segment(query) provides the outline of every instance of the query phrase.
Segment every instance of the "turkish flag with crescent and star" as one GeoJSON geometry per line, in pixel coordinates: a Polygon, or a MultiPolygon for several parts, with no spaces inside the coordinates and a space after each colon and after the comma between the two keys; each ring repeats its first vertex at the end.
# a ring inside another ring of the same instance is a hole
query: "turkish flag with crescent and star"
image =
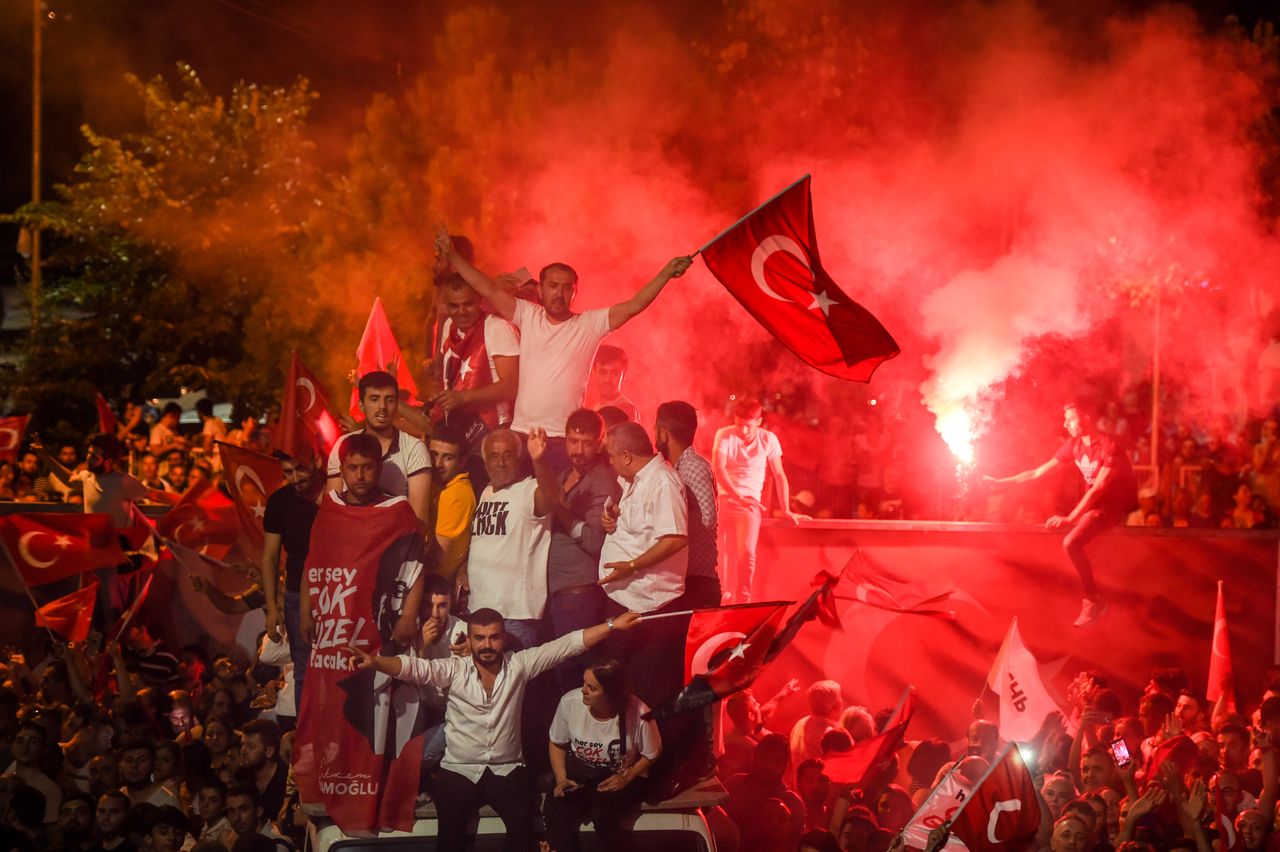
{"type": "Polygon", "coordinates": [[[309,454],[325,460],[340,433],[338,423],[330,412],[327,396],[316,377],[295,352],[293,351],[281,408],[279,449],[295,458],[304,458],[309,454]]]}
{"type": "Polygon", "coordinates": [[[1016,745],[1010,743],[974,789],[968,801],[953,821],[952,830],[965,844],[971,852],[1008,852],[1025,849],[1034,841],[1041,822],[1041,813],[1035,784],[1023,761],[1016,745]]]}
{"type": "Polygon", "coordinates": [[[87,640],[90,630],[99,583],[95,581],[81,589],[54,600],[38,608],[35,617],[36,624],[57,633],[69,642],[80,643],[87,640]]]}
{"type": "Polygon", "coordinates": [[[704,674],[723,659],[724,654],[740,644],[742,640],[773,615],[779,606],[787,606],[782,602],[766,602],[697,610],[692,613],[687,630],[684,663],[684,682],[688,683],[695,675],[704,674]]]}
{"type": "Polygon", "coordinates": [[[260,560],[264,536],[263,522],[268,497],[286,483],[279,459],[218,441],[217,445],[222,460],[225,483],[238,512],[243,543],[241,548],[255,564],[260,560]]]}
{"type": "Polygon", "coordinates": [[[29,586],[36,586],[97,569],[121,564],[126,560],[109,516],[105,514],[15,513],[5,518],[0,526],[0,540],[23,581],[29,586]]]}
{"type": "Polygon", "coordinates": [[[18,415],[14,416],[0,417],[0,460],[16,461],[18,453],[30,419],[30,415],[18,415]]]}
{"type": "MultiPolygon", "coordinates": [[[[358,361],[358,375],[362,377],[368,373],[380,370],[388,372],[395,376],[400,390],[407,391],[409,404],[420,405],[416,397],[418,389],[392,330],[380,298],[376,297],[356,352],[358,361]]],[[[351,416],[358,418],[362,417],[358,389],[353,387],[351,403],[351,416]]]]}
{"type": "Polygon", "coordinates": [[[1223,582],[1218,580],[1217,593],[1206,696],[1206,700],[1211,704],[1216,703],[1219,698],[1225,696],[1225,708],[1233,712],[1236,708],[1235,692],[1223,582]]]}
{"type": "Polygon", "coordinates": [[[156,524],[156,530],[163,538],[176,541],[191,548],[206,551],[211,546],[230,546],[236,542],[239,531],[238,514],[236,504],[208,480],[203,480],[188,489],[179,500],[156,524]]]}
{"type": "Polygon", "coordinates": [[[835,377],[867,383],[879,364],[901,352],[893,338],[872,314],[841,291],[821,265],[814,224],[808,174],[700,251],[708,268],[757,321],[810,366],[835,377]]]}

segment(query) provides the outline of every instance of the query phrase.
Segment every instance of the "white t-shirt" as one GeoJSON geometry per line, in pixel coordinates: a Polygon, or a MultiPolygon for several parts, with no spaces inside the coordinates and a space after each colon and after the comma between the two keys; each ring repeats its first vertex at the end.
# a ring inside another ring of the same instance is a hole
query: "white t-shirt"
{"type": "Polygon", "coordinates": [[[549,740],[562,746],[584,763],[597,768],[617,771],[634,762],[639,756],[655,761],[661,750],[661,739],[656,722],[652,720],[645,721],[641,717],[649,708],[635,696],[630,697],[627,714],[626,756],[622,754],[619,721],[617,717],[603,721],[596,719],[583,702],[581,690],[574,690],[565,694],[560,701],[549,730],[549,740]]]}
{"type": "MultiPolygon", "coordinates": [[[[688,510],[684,486],[678,475],[661,455],[655,455],[635,476],[631,483],[620,479],[623,493],[619,503],[619,514],[616,531],[605,538],[600,555],[600,578],[609,574],[603,566],[615,562],[627,562],[642,555],[655,545],[661,537],[669,535],[688,535],[688,510]]],[[[685,547],[657,564],[647,566],[620,580],[604,586],[605,593],[613,600],[631,611],[650,612],[684,594],[689,549],[685,547]]]]}
{"type": "MultiPolygon", "coordinates": [[[[506,356],[515,357],[520,355],[520,334],[513,325],[501,317],[494,315],[487,315],[484,322],[484,344],[488,361],[489,383],[494,383],[498,381],[495,358],[506,356]]],[[[504,401],[494,405],[500,424],[510,424],[512,417],[512,405],[510,401],[504,401]]],[[[457,359],[446,346],[443,355],[444,375],[448,376],[450,372],[450,362],[457,359]]],[[[442,332],[444,339],[448,340],[453,332],[453,321],[447,317],[442,332]]],[[[459,369],[461,373],[469,368],[465,363],[459,369]]]]}
{"type": "Polygon", "coordinates": [[[149,489],[133,476],[115,471],[100,476],[87,469],[74,472],[70,478],[82,483],[84,498],[84,509],[86,513],[104,513],[109,515],[112,525],[118,531],[133,526],[132,507],[133,503],[147,496],[149,489]]]}
{"type": "MultiPolygon", "coordinates": [[[[775,434],[762,428],[757,428],[755,436],[749,441],[744,441],[734,426],[725,426],[718,430],[715,436],[713,447],[714,462],[720,465],[738,494],[758,501],[761,497],[769,460],[782,457],[782,449],[775,434]]],[[[719,493],[725,494],[723,487],[718,487],[719,493]]]]}
{"type": "Polygon", "coordinates": [[[601,340],[610,332],[608,307],[577,314],[560,324],[551,322],[544,308],[518,298],[513,321],[520,331],[519,385],[512,429],[527,434],[532,428],[541,427],[552,437],[564,437],[567,416],[581,406],[595,352],[601,340]]]}
{"type": "Polygon", "coordinates": [[[537,517],[534,512],[537,481],[530,476],[496,492],[492,485],[485,488],[477,505],[473,519],[467,570],[470,588],[469,608],[473,611],[490,607],[510,619],[538,619],[543,616],[547,595],[547,564],[551,538],[551,516],[537,517]]]}
{"type": "MultiPolygon", "coordinates": [[[[425,444],[419,439],[397,429],[387,451],[383,456],[378,485],[393,496],[408,496],[408,478],[415,475],[428,475],[431,468],[430,460],[425,444]]],[[[335,441],[328,460],[327,476],[340,478],[339,447],[350,435],[343,435],[335,441]]]]}

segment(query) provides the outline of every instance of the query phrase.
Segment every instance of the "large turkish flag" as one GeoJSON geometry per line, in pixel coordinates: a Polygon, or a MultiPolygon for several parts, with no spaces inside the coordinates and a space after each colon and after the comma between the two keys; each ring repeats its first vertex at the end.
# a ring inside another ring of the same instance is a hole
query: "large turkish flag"
{"type": "Polygon", "coordinates": [[[336,420],[330,412],[327,397],[317,378],[293,351],[281,408],[279,449],[295,458],[305,458],[310,454],[325,460],[340,433],[336,420]]]}
{"type": "Polygon", "coordinates": [[[1035,839],[1041,820],[1041,813],[1035,784],[1024,764],[1017,745],[1009,744],[977,786],[968,801],[953,822],[952,831],[963,840],[970,852],[1000,852],[1026,849],[1035,839]]]}
{"type": "Polygon", "coordinates": [[[765,328],[809,365],[833,376],[866,383],[879,364],[901,352],[893,338],[873,315],[842,292],[821,266],[812,213],[810,179],[807,175],[705,247],[701,253],[708,268],[733,295],[765,328]]]}
{"type": "Polygon", "coordinates": [[[267,500],[272,493],[286,483],[280,461],[272,456],[267,456],[223,442],[218,442],[227,487],[239,513],[240,529],[245,541],[242,548],[255,564],[260,561],[264,537],[263,522],[267,500]]]}
{"type": "Polygon", "coordinates": [[[15,513],[4,519],[0,526],[0,538],[15,568],[28,586],[38,586],[82,573],[121,564],[126,560],[109,518],[106,514],[15,513]]]}

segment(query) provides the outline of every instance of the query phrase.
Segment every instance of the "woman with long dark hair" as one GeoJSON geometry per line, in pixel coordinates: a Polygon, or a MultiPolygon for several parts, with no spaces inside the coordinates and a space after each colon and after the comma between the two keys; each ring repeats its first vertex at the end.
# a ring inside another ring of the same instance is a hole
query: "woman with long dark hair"
{"type": "Polygon", "coordinates": [[[630,849],[630,839],[621,827],[624,816],[644,795],[647,770],[660,753],[661,743],[656,722],[641,718],[649,709],[629,692],[622,664],[609,658],[589,666],[584,674],[582,689],[569,692],[561,700],[549,731],[549,755],[556,782],[553,794],[545,799],[544,812],[548,844],[558,852],[578,850],[578,828],[589,819],[606,849],[630,849]]]}

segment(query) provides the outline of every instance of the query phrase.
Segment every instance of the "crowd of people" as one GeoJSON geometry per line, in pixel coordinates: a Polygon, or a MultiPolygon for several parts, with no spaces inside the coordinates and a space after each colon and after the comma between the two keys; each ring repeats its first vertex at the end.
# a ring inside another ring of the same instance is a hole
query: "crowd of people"
{"type": "MultiPolygon", "coordinates": [[[[628,847],[628,814],[716,775],[729,795],[707,815],[724,850],[884,850],[905,842],[899,832],[954,760],[974,780],[1000,744],[995,724],[973,719],[961,750],[941,740],[911,741],[883,772],[852,785],[827,778],[824,762],[879,733],[889,713],[847,706],[840,685],[824,680],[808,687],[809,713],[785,735],[769,730],[796,683],[761,706],[748,690],[729,697],[719,744],[713,713],[658,713],[683,687],[683,611],[752,601],[757,592],[756,543],[766,513],[797,524],[810,506],[792,487],[778,434],[766,428],[760,400],[735,398],[724,424],[708,430],[690,401],[668,399],[645,424],[621,389],[626,353],[601,341],[644,311],[691,262],[675,257],[633,296],[610,307],[574,313],[577,272],[561,262],[546,266],[532,285],[489,277],[474,266],[465,243],[437,234],[437,281],[443,309],[437,388],[422,409],[406,406],[395,375],[377,369],[358,378],[362,417],[322,453],[274,448],[271,432],[249,418],[232,431],[201,401],[199,434],[183,434],[178,405],[167,405],[148,429],[140,406],[126,406],[114,434],[96,434],[85,447],[33,445],[20,459],[11,495],[26,502],[56,496],[106,514],[123,533],[135,502],[171,503],[202,479],[221,482],[216,441],[275,453],[286,483],[266,500],[257,582],[232,594],[193,574],[191,582],[225,613],[264,609],[267,627],[255,649],[164,646],[162,625],[135,617],[114,642],[109,631],[70,645],[33,632],[28,647],[7,650],[0,710],[2,843],[14,849],[289,850],[303,841],[299,766],[340,767],[345,757],[313,734],[337,710],[389,756],[422,734],[420,793],[436,803],[441,849],[463,849],[470,819],[487,803],[503,818],[509,849],[533,849],[540,815],[546,849],[573,850],[586,820],[613,850],[628,847]],[[372,575],[357,632],[347,572],[372,575]],[[335,707],[326,691],[340,677],[347,696],[335,707]],[[376,542],[349,555],[351,542],[376,542]]],[[[1044,792],[1041,846],[1062,852],[1123,846],[1129,852],[1193,842],[1201,849],[1232,820],[1250,851],[1271,843],[1276,786],[1270,727],[1280,721],[1280,675],[1265,687],[1255,718],[1201,705],[1175,673],[1159,672],[1133,717],[1097,675],[1082,675],[1070,719],[1049,719],[1033,747],[1044,792]],[[1124,739],[1134,760],[1118,767],[1106,745],[1124,739]],[[1181,737],[1195,754],[1158,761],[1181,737]]],[[[911,518],[906,499],[897,502],[886,467],[873,516],[911,518]]],[[[131,564],[102,572],[103,582],[127,589],[131,564]]],[[[107,629],[119,611],[104,594],[95,625],[107,629]]],[[[1262,468],[1252,471],[1254,489],[1269,482],[1262,468]]]]}

